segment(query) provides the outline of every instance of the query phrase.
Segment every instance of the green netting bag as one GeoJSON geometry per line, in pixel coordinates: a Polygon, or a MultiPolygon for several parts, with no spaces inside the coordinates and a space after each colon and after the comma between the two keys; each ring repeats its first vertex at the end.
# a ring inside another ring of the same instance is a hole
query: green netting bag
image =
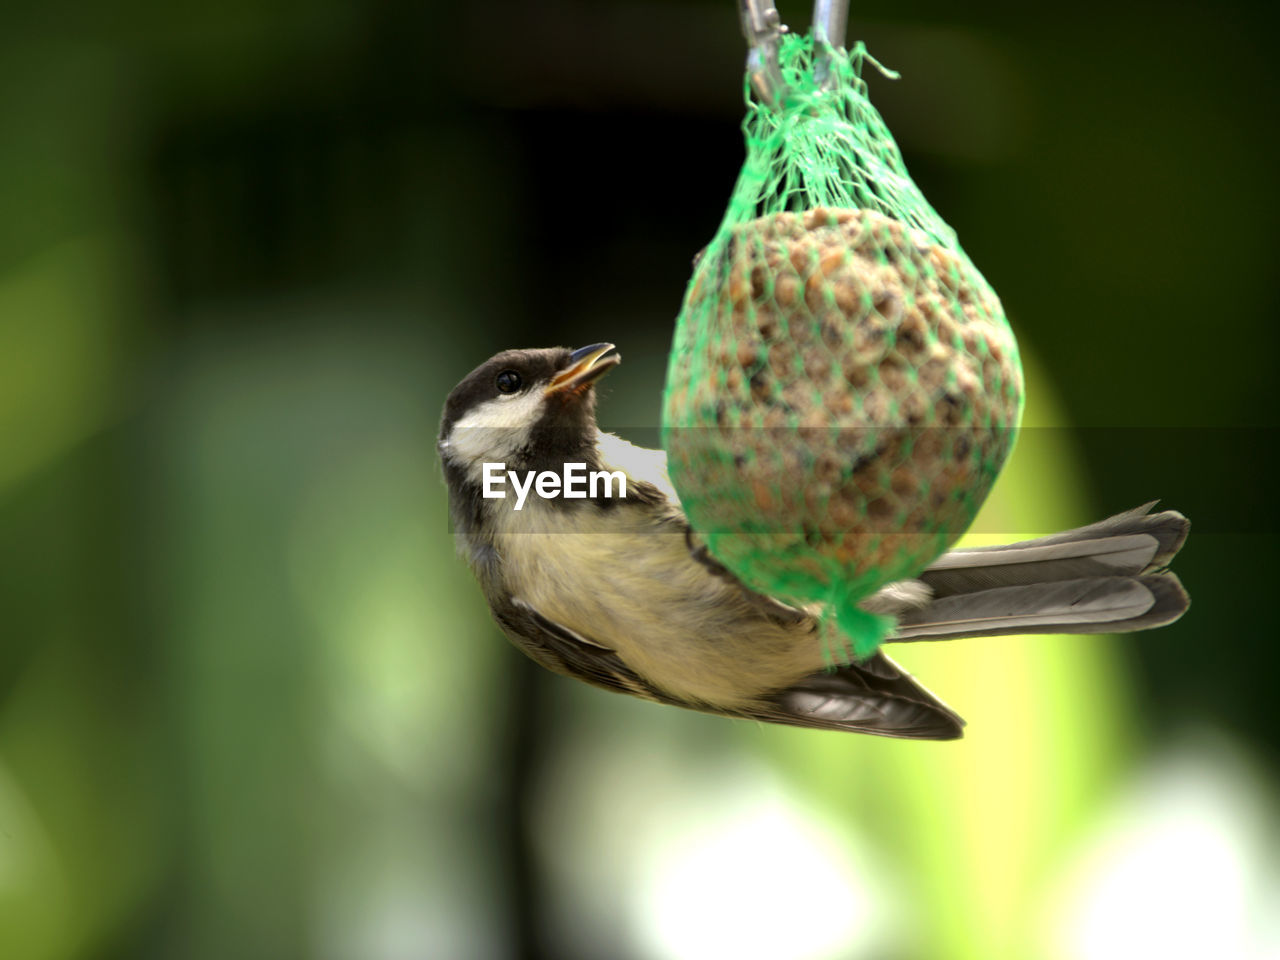
{"type": "Polygon", "coordinates": [[[697,261],[676,327],[664,397],[663,436],[672,478],[690,520],[714,557],[756,590],[799,602],[821,602],[860,657],[870,654],[893,627],[891,619],[863,612],[858,603],[886,582],[912,576],[929,564],[968,527],[1010,451],[1022,404],[1022,375],[1017,347],[997,297],[911,179],[884,122],[868,100],[861,72],[869,57],[861,43],[846,55],[799,35],[783,35],[777,48],[783,86],[775,104],[747,96],[746,159],[720,229],[697,261]]]}

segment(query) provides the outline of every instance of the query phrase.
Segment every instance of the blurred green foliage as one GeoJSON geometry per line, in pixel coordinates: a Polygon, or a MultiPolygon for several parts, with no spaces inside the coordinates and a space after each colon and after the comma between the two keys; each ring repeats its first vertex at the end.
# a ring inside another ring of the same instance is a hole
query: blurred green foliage
{"type": "MultiPolygon", "coordinates": [[[[1270,594],[1276,524],[1263,499],[1277,420],[1272,396],[1277,78],[1261,4],[1050,8],[873,5],[855,10],[852,29],[905,78],[871,89],[921,185],[999,292],[1030,355],[1030,403],[1050,440],[1022,444],[983,524],[1006,537],[1077,523],[1160,496],[1196,525],[1179,569],[1195,601],[1183,623],[1138,637],[977,641],[902,657],[971,721],[967,742],[933,747],[757,727],[627,701],[534,672],[499,636],[450,543],[432,441],[443,395],[473,365],[501,347],[614,340],[625,355],[601,411],[606,425],[653,444],[666,346],[692,255],[712,233],[740,160],[740,39],[729,3],[423,5],[322,3],[59,5],[7,11],[0,52],[0,540],[0,956],[20,959],[466,957],[677,956],[644,925],[643,866],[665,837],[691,843],[698,794],[718,798],[702,771],[761,763],[842,845],[864,886],[896,903],[879,946],[837,948],[832,956],[1028,958],[1042,939],[1038,909],[1069,853],[1124,778],[1191,726],[1214,727],[1260,770],[1252,787],[1265,811],[1280,747],[1271,685],[1279,656],[1256,599],[1270,594]]],[[[744,802],[767,781],[752,773],[735,797],[744,802]]]]}

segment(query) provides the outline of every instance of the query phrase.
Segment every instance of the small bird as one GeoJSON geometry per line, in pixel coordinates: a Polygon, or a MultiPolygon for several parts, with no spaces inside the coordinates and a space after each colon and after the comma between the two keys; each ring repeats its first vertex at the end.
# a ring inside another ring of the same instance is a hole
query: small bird
{"type": "MultiPolygon", "coordinates": [[[[438,440],[458,549],[477,577],[497,624],[517,647],[545,668],[606,689],[704,712],[796,726],[915,739],[953,739],[961,736],[964,720],[882,652],[831,668],[829,651],[841,647],[822,611],[753,592],[710,556],[683,514],[661,451],[639,447],[597,428],[596,381],[621,361],[612,343],[585,347],[509,350],[496,354],[463,379],[446,399],[438,440]]],[[[949,550],[912,580],[888,584],[862,603],[871,612],[896,616],[897,628],[886,642],[949,639],[1000,634],[1129,632],[1168,624],[1186,612],[1189,597],[1167,566],[1185,541],[1190,523],[1176,511],[1152,512],[1153,503],[1079,529],[1004,546],[949,550]]]]}

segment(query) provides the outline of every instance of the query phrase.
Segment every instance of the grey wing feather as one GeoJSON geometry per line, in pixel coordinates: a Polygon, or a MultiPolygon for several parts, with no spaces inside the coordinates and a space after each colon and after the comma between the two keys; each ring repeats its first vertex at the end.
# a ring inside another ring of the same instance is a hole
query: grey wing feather
{"type": "Polygon", "coordinates": [[[1088,526],[1042,538],[1001,546],[951,550],[911,581],[925,587],[928,599],[900,612],[894,640],[938,640],[974,636],[1031,633],[1096,633],[1127,632],[1165,625],[1179,618],[1189,607],[1189,597],[1176,576],[1165,569],[1186,540],[1190,523],[1176,511],[1151,512],[1154,502],[1088,526]]]}
{"type": "Polygon", "coordinates": [[[1149,514],[1154,502],[1087,526],[1058,534],[1007,545],[950,550],[918,576],[939,597],[993,587],[1102,576],[1145,574],[1167,566],[1186,540],[1190,522],[1175,510],[1149,514]]]}
{"type": "Polygon", "coordinates": [[[1190,603],[1176,575],[1166,573],[1152,576],[1097,578],[995,588],[940,598],[923,609],[900,615],[893,640],[936,640],[960,637],[1045,633],[1105,633],[1128,632],[1164,625],[1178,619],[1190,603]]]}
{"type": "Polygon", "coordinates": [[[903,739],[948,740],[962,737],[964,720],[881,652],[864,662],[813,675],[774,695],[767,707],[752,715],[757,719],[794,726],[864,733],[903,739]]]}

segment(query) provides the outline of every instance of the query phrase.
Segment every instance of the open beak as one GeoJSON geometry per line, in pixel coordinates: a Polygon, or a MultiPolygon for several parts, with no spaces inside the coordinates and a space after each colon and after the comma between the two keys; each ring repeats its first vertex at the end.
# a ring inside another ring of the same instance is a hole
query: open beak
{"type": "Polygon", "coordinates": [[[621,357],[616,354],[605,356],[615,349],[615,345],[607,343],[599,343],[577,349],[571,354],[569,366],[555,375],[546,389],[546,395],[561,394],[580,394],[589,386],[610,369],[620,363],[621,357]]]}

